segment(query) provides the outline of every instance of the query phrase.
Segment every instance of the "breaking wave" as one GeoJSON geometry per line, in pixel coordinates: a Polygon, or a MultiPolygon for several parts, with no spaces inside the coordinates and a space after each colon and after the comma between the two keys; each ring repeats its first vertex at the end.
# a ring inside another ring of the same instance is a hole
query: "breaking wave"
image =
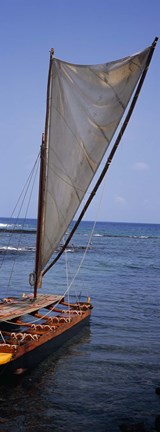
{"type": "Polygon", "coordinates": [[[4,246],[0,247],[0,254],[6,253],[27,252],[33,252],[35,251],[35,247],[21,247],[7,246],[4,246]]]}

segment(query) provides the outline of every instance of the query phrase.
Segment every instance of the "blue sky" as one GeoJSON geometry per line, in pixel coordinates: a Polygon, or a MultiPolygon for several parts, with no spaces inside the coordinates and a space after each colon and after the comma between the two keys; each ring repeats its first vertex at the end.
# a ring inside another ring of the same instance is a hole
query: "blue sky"
{"type": "MultiPolygon", "coordinates": [[[[159,0],[132,1],[128,0],[0,0],[0,52],[1,57],[0,80],[0,180],[1,187],[0,198],[0,216],[10,216],[19,195],[38,154],[41,141],[41,135],[44,129],[46,92],[49,56],[49,51],[52,46],[55,50],[55,56],[69,62],[93,64],[114,60],[134,53],[143,49],[152,43],[154,37],[160,35],[160,4],[159,0]]],[[[94,220],[154,223],[160,223],[160,200],[159,196],[160,172],[159,168],[160,162],[160,40],[156,49],[141,93],[133,115],[100,191],[96,197],[85,219],[94,220]]],[[[28,217],[36,217],[37,209],[36,194],[35,192],[28,217]]]]}

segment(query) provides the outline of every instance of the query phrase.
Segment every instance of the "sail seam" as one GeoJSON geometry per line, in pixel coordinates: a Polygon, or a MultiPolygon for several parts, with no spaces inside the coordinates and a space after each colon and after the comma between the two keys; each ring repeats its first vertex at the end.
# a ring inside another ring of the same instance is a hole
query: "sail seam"
{"type": "MultiPolygon", "coordinates": [[[[65,179],[59,174],[56,171],[53,167],[48,166],[48,170],[50,170],[61,180],[69,186],[72,187],[75,191],[76,193],[79,189],[80,192],[85,193],[85,190],[76,185],[76,187],[73,183],[74,180],[75,183],[75,179],[73,179],[73,182],[70,176],[67,174],[61,170],[63,175],[67,177],[70,181],[70,182],[65,179]]],[[[57,159],[58,159],[58,157],[54,149],[51,149],[52,153],[56,155],[57,159]]],[[[79,198],[77,194],[78,200],[79,198]]]]}
{"type": "MultiPolygon", "coordinates": [[[[85,145],[84,148],[83,148],[80,141],[78,140],[76,135],[73,131],[69,125],[66,121],[64,117],[61,112],[57,109],[55,105],[53,103],[53,107],[54,107],[56,111],[60,116],[63,120],[65,124],[70,131],[73,136],[75,139],[77,143],[81,149],[84,156],[85,156],[85,160],[86,160],[93,173],[94,173],[93,169],[89,161],[89,157],[90,158],[85,147],[85,145]],[[85,152],[84,150],[85,148],[85,152]]],[[[95,121],[90,118],[94,124],[96,124],[95,121]]],[[[108,141],[109,141],[106,135],[105,137],[108,143],[108,141]]],[[[84,145],[84,143],[82,144],[84,145]]],[[[94,161],[93,162],[94,164],[94,161]]]]}
{"type": "MultiPolygon", "coordinates": [[[[93,173],[94,173],[94,171],[92,167],[91,163],[89,159],[91,159],[86,149],[83,141],[82,140],[83,146],[82,148],[81,142],[77,139],[77,138],[76,134],[75,134],[70,126],[66,121],[66,120],[62,114],[53,103],[53,108],[54,106],[57,113],[58,113],[63,120],[67,127],[71,132],[71,133],[75,139],[77,143],[81,149],[86,161],[87,161],[88,164],[93,173]]],[[[66,97],[66,92],[64,92],[63,86],[60,85],[60,77],[58,74],[58,79],[59,89],[61,96],[61,97],[63,101],[63,106],[64,104],[64,93],[66,97]]],[[[72,118],[74,118],[73,113],[72,114],[72,118]]],[[[92,161],[93,163],[95,162],[93,161],[92,161]]],[[[84,111],[84,106],[83,109],[84,111]]]]}
{"type": "Polygon", "coordinates": [[[103,78],[99,76],[96,72],[89,68],[89,69],[92,73],[94,75],[100,80],[102,81],[111,88],[113,92],[116,97],[117,100],[119,104],[123,109],[124,111],[125,107],[122,101],[121,100],[113,87],[109,82],[107,78],[103,79],[101,79],[103,78]]]}
{"type": "MultiPolygon", "coordinates": [[[[76,134],[73,131],[70,126],[66,121],[64,117],[60,111],[59,111],[55,105],[56,104],[53,104],[53,108],[54,106],[57,113],[58,113],[63,120],[66,125],[71,132],[73,136],[76,140],[82,151],[84,156],[88,163],[93,173],[95,172],[92,167],[89,159],[91,159],[91,157],[89,156],[83,141],[82,141],[84,148],[82,147],[81,143],[77,138],[76,134]]],[[[98,123],[96,123],[94,118],[93,118],[90,113],[89,119],[100,131],[101,133],[108,143],[109,143],[109,139],[102,129],[102,126],[98,125],[98,123]]],[[[85,111],[88,117],[88,112],[84,106],[83,104],[82,109],[83,107],[83,111],[85,111]]],[[[59,83],[59,90],[62,94],[62,88],[59,83]]],[[[77,84],[77,89],[82,95],[82,93],[77,84]]],[[[84,92],[83,92],[83,96],[86,100],[86,96],[84,92]]],[[[60,78],[58,75],[58,83],[60,79],[60,78]]],[[[72,114],[72,118],[74,118],[73,113],[72,114]]],[[[87,99],[88,101],[88,98],[87,99]]],[[[93,162],[94,164],[94,161],[93,162]]]]}

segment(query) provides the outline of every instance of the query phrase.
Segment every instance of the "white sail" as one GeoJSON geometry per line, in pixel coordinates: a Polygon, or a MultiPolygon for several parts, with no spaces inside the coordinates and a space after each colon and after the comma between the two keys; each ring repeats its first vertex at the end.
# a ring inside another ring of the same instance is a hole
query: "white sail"
{"type": "Polygon", "coordinates": [[[137,83],[144,69],[150,48],[133,56],[109,63],[92,66],[83,66],[70,64],[56,59],[52,60],[52,73],[50,95],[50,110],[48,132],[48,155],[46,201],[44,236],[41,261],[41,270],[43,269],[66,231],[77,210],[92,179],[106,151],[117,128],[137,83]]]}

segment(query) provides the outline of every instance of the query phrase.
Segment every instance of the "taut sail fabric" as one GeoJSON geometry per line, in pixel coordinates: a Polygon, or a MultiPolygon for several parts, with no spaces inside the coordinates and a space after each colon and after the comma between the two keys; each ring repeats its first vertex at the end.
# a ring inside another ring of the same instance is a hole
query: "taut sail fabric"
{"type": "Polygon", "coordinates": [[[56,59],[52,59],[52,72],[49,107],[48,146],[48,155],[46,201],[44,236],[42,252],[42,271],[47,263],[70,224],[106,151],[117,128],[137,83],[144,69],[150,48],[135,55],[106,64],[91,66],[85,66],[70,64],[56,59]]]}

